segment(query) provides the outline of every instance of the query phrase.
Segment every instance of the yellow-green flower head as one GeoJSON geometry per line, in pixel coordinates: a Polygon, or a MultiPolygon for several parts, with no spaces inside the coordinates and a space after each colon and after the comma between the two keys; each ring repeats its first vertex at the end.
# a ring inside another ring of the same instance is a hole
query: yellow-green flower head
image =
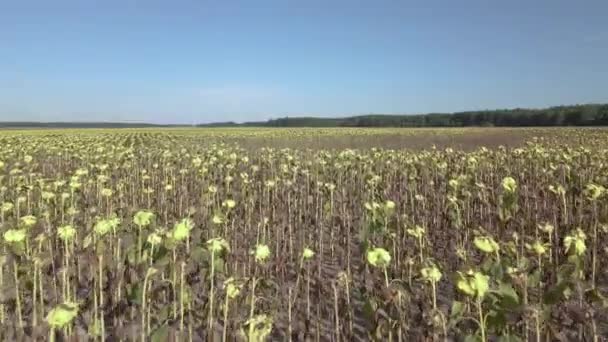
{"type": "Polygon", "coordinates": [[[208,249],[211,253],[217,254],[221,253],[225,251],[229,251],[229,245],[227,241],[225,239],[221,238],[215,238],[208,240],[206,244],[208,249]]]}
{"type": "Polygon", "coordinates": [[[113,218],[108,219],[108,224],[109,222],[110,228],[114,231],[118,227],[121,221],[120,218],[116,217],[111,217],[113,218]]]}
{"type": "Polygon", "coordinates": [[[140,210],[134,215],[133,222],[135,224],[139,227],[144,227],[149,226],[154,218],[154,214],[150,211],[146,210],[140,210]]]}
{"type": "Polygon", "coordinates": [[[59,227],[57,231],[60,239],[65,241],[69,241],[73,239],[76,233],[76,229],[73,226],[69,225],[65,225],[60,227],[59,227]]]}
{"type": "Polygon", "coordinates": [[[411,236],[418,239],[422,237],[425,233],[425,228],[419,225],[416,225],[412,228],[410,228],[406,229],[406,233],[411,236]]]}
{"type": "Polygon", "coordinates": [[[196,167],[199,168],[202,163],[202,159],[198,157],[196,157],[192,160],[192,164],[196,167]]]}
{"type": "Polygon", "coordinates": [[[250,330],[251,335],[248,336],[248,340],[254,342],[260,342],[265,341],[270,334],[272,330],[273,319],[269,316],[262,314],[253,317],[245,322],[245,326],[251,326],[254,328],[250,330]]]}
{"type": "Polygon", "coordinates": [[[42,199],[46,201],[49,201],[55,198],[56,195],[54,193],[46,191],[43,191],[41,194],[42,199]]]}
{"type": "Polygon", "coordinates": [[[88,170],[84,168],[80,168],[82,169],[77,169],[75,172],[75,176],[78,177],[79,177],[83,176],[88,175],[88,170]]]}
{"type": "Polygon", "coordinates": [[[82,185],[81,183],[75,180],[71,180],[70,185],[69,183],[70,188],[75,189],[79,189],[82,185]]]}
{"type": "Polygon", "coordinates": [[[492,237],[483,236],[479,236],[474,238],[474,245],[480,250],[485,253],[493,253],[497,252],[500,248],[500,247],[492,237]]]}
{"type": "Polygon", "coordinates": [[[442,274],[436,265],[432,264],[431,266],[425,267],[421,269],[421,274],[424,279],[429,282],[433,282],[435,283],[439,282],[442,277],[442,274]]]}
{"type": "Polygon", "coordinates": [[[210,185],[208,188],[209,193],[212,193],[213,194],[217,192],[217,187],[213,185],[210,185]]]}
{"type": "Polygon", "coordinates": [[[3,235],[5,242],[10,243],[17,243],[22,242],[26,239],[27,235],[27,233],[25,229],[8,229],[3,235]]]}
{"type": "Polygon", "coordinates": [[[517,267],[513,267],[509,266],[506,271],[508,272],[506,273],[512,276],[517,275],[520,271],[517,267]]]}
{"type": "Polygon", "coordinates": [[[482,274],[484,273],[470,271],[465,274],[461,272],[457,272],[457,276],[458,278],[456,283],[458,290],[471,297],[475,297],[479,300],[483,298],[489,289],[489,276],[482,274]]]}
{"type": "Polygon", "coordinates": [[[217,214],[216,214],[212,217],[212,221],[213,223],[218,225],[224,223],[224,218],[221,216],[217,214]]]}
{"type": "Polygon", "coordinates": [[[540,230],[548,234],[550,234],[554,231],[554,227],[552,224],[546,223],[544,224],[539,224],[538,227],[540,230]]]}
{"type": "Polygon", "coordinates": [[[254,256],[256,261],[260,263],[265,263],[263,262],[267,261],[271,254],[270,249],[267,245],[259,244],[255,248],[254,252],[254,256]]]}
{"type": "Polygon", "coordinates": [[[228,298],[233,299],[235,299],[240,293],[242,289],[243,285],[244,284],[238,283],[233,277],[229,277],[224,283],[224,285],[228,298]]]}
{"type": "Polygon", "coordinates": [[[563,196],[566,192],[565,188],[564,188],[561,184],[556,186],[552,185],[549,186],[549,191],[557,195],[561,195],[563,196]]]}
{"type": "Polygon", "coordinates": [[[8,212],[12,211],[14,207],[14,204],[10,202],[4,202],[1,207],[1,211],[5,213],[8,212]]]}
{"type": "Polygon", "coordinates": [[[450,188],[454,189],[458,189],[459,185],[459,183],[457,179],[452,179],[450,180],[449,180],[448,184],[450,188]]]}
{"type": "Polygon", "coordinates": [[[95,224],[94,228],[94,232],[99,236],[103,236],[110,232],[112,230],[112,226],[110,221],[105,219],[101,219],[95,224]]]}
{"type": "Polygon", "coordinates": [[[586,250],[586,246],[585,242],[586,238],[586,235],[580,228],[574,231],[569,235],[565,237],[564,241],[564,245],[567,253],[573,251],[575,255],[580,256],[584,254],[586,250]]]}
{"type": "Polygon", "coordinates": [[[106,188],[105,188],[101,190],[101,195],[104,197],[111,197],[113,194],[113,190],[106,188]]]}
{"type": "Polygon", "coordinates": [[[29,155],[25,155],[27,156],[24,156],[24,162],[27,164],[31,163],[33,159],[33,157],[29,155]]]}
{"type": "Polygon", "coordinates": [[[591,183],[588,183],[585,188],[585,192],[587,196],[588,199],[594,201],[601,197],[606,191],[606,190],[603,186],[591,183]]]}
{"type": "Polygon", "coordinates": [[[501,183],[503,190],[509,193],[514,193],[517,189],[517,184],[515,180],[511,177],[505,177],[502,181],[501,183]]]}
{"type": "Polygon", "coordinates": [[[68,207],[67,214],[70,216],[75,216],[79,213],[81,212],[74,207],[70,207],[69,209],[68,207]]]}
{"type": "Polygon", "coordinates": [[[370,185],[376,185],[381,181],[381,177],[378,175],[372,175],[372,177],[367,180],[367,183],[370,185]]]}
{"type": "Polygon", "coordinates": [[[380,208],[380,204],[379,204],[376,202],[366,202],[364,205],[365,208],[369,211],[374,211],[380,208]]]}
{"type": "Polygon", "coordinates": [[[394,210],[395,208],[395,202],[390,200],[387,200],[385,203],[385,208],[389,210],[394,210]]]}
{"type": "Polygon", "coordinates": [[[37,219],[35,216],[31,215],[25,215],[27,216],[22,216],[20,219],[21,224],[25,227],[27,228],[31,227],[35,225],[37,221],[37,219]]]}
{"type": "Polygon", "coordinates": [[[232,209],[236,206],[236,202],[235,201],[231,199],[227,199],[221,204],[224,206],[230,209],[232,209]]]}
{"type": "Polygon", "coordinates": [[[518,233],[515,231],[513,232],[512,232],[511,236],[512,238],[515,242],[517,244],[520,238],[518,233]]]}
{"type": "Polygon", "coordinates": [[[65,302],[58,305],[49,312],[46,318],[47,323],[54,329],[63,328],[70,324],[78,314],[78,304],[71,302],[65,302]]]}
{"type": "Polygon", "coordinates": [[[388,251],[382,248],[377,247],[368,250],[366,256],[369,264],[375,267],[384,267],[388,266],[391,260],[391,257],[388,251]]]}
{"type": "Polygon", "coordinates": [[[548,249],[548,245],[546,244],[544,244],[539,241],[535,241],[533,245],[532,246],[532,250],[538,255],[542,255],[546,253],[548,249]]]}
{"type": "Polygon", "coordinates": [[[305,247],[302,254],[302,258],[305,260],[308,260],[314,257],[315,253],[312,249],[305,247]]]}
{"type": "Polygon", "coordinates": [[[158,245],[162,242],[162,236],[156,232],[152,232],[154,233],[149,234],[147,238],[147,242],[151,245],[153,246],[158,245]]]}
{"type": "Polygon", "coordinates": [[[173,229],[172,234],[172,238],[177,241],[182,241],[188,238],[189,236],[190,231],[194,226],[194,224],[192,220],[188,218],[184,218],[178,223],[176,223],[173,229]]]}

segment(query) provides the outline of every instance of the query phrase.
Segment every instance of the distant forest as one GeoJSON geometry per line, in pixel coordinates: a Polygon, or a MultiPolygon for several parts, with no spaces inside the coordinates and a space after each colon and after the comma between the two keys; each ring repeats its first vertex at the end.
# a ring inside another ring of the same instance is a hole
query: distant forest
{"type": "MultiPolygon", "coordinates": [[[[300,117],[285,117],[264,121],[240,123],[230,122],[221,122],[195,125],[199,127],[452,127],[485,126],[511,127],[526,126],[608,126],[608,104],[586,104],[582,105],[559,106],[542,109],[505,109],[472,111],[449,113],[436,113],[409,115],[389,115],[375,114],[338,118],[300,117]]],[[[191,127],[191,125],[159,125],[142,123],[86,122],[0,122],[0,128],[124,128],[169,127],[191,127]]]]}
{"type": "Polygon", "coordinates": [[[260,122],[248,122],[239,124],[231,122],[204,124],[198,126],[208,126],[225,127],[230,126],[295,127],[452,127],[485,126],[513,127],[524,126],[608,126],[608,104],[588,104],[584,105],[559,106],[542,109],[507,109],[471,111],[451,113],[435,113],[411,115],[385,115],[379,114],[365,115],[341,118],[297,117],[286,117],[260,122]]]}
{"type": "Polygon", "coordinates": [[[12,121],[10,122],[0,122],[0,128],[17,129],[28,129],[45,128],[52,129],[71,128],[75,129],[82,128],[144,128],[151,127],[149,128],[160,127],[181,127],[186,125],[164,125],[144,123],[132,123],[110,122],[42,122],[26,121],[22,122],[12,121]]]}

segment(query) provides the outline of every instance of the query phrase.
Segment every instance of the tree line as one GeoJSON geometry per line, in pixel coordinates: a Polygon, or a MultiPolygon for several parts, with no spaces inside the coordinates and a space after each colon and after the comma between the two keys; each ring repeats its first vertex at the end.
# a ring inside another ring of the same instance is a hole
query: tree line
{"type": "Polygon", "coordinates": [[[273,119],[263,122],[249,122],[240,125],[245,126],[290,127],[456,127],[479,126],[515,127],[520,126],[601,126],[608,125],[608,104],[588,104],[584,105],[559,106],[542,109],[505,109],[472,111],[449,113],[435,113],[412,115],[364,115],[344,118],[288,117],[273,119]]]}
{"type": "Polygon", "coordinates": [[[166,127],[180,127],[180,125],[161,125],[145,123],[132,123],[110,122],[45,122],[25,121],[21,122],[13,121],[8,122],[0,122],[0,128],[11,129],[34,129],[38,128],[53,129],[65,129],[63,128],[74,129],[84,128],[99,129],[124,128],[143,128],[166,127]]]}
{"type": "MultiPolygon", "coordinates": [[[[513,109],[484,110],[447,113],[436,113],[409,115],[389,115],[375,114],[338,118],[302,117],[286,117],[261,121],[239,123],[231,122],[220,122],[201,124],[196,127],[363,127],[456,127],[479,126],[514,127],[523,126],[608,126],[608,104],[586,104],[580,105],[559,106],[541,109],[525,109],[521,108],[513,109]]],[[[0,128],[124,128],[167,127],[192,127],[189,125],[160,125],[145,123],[90,122],[0,122],[0,128]]]]}

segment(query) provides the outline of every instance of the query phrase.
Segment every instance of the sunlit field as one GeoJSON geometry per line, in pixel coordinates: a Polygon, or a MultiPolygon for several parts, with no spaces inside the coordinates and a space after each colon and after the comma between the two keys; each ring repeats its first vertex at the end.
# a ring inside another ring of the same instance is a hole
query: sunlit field
{"type": "Polygon", "coordinates": [[[325,129],[217,128],[209,129],[179,128],[171,129],[61,130],[0,130],[0,227],[2,251],[0,258],[0,340],[74,340],[88,338],[111,341],[369,341],[600,341],[608,335],[608,247],[608,130],[600,128],[325,129]]]}

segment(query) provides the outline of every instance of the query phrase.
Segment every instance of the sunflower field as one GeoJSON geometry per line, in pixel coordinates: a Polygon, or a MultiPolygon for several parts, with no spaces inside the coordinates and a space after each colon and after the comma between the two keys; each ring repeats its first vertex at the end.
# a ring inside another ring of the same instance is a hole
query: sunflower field
{"type": "Polygon", "coordinates": [[[528,129],[343,129],[173,129],[1,131],[0,141],[0,339],[10,341],[370,341],[604,341],[608,335],[608,131],[600,128],[528,129]]]}

